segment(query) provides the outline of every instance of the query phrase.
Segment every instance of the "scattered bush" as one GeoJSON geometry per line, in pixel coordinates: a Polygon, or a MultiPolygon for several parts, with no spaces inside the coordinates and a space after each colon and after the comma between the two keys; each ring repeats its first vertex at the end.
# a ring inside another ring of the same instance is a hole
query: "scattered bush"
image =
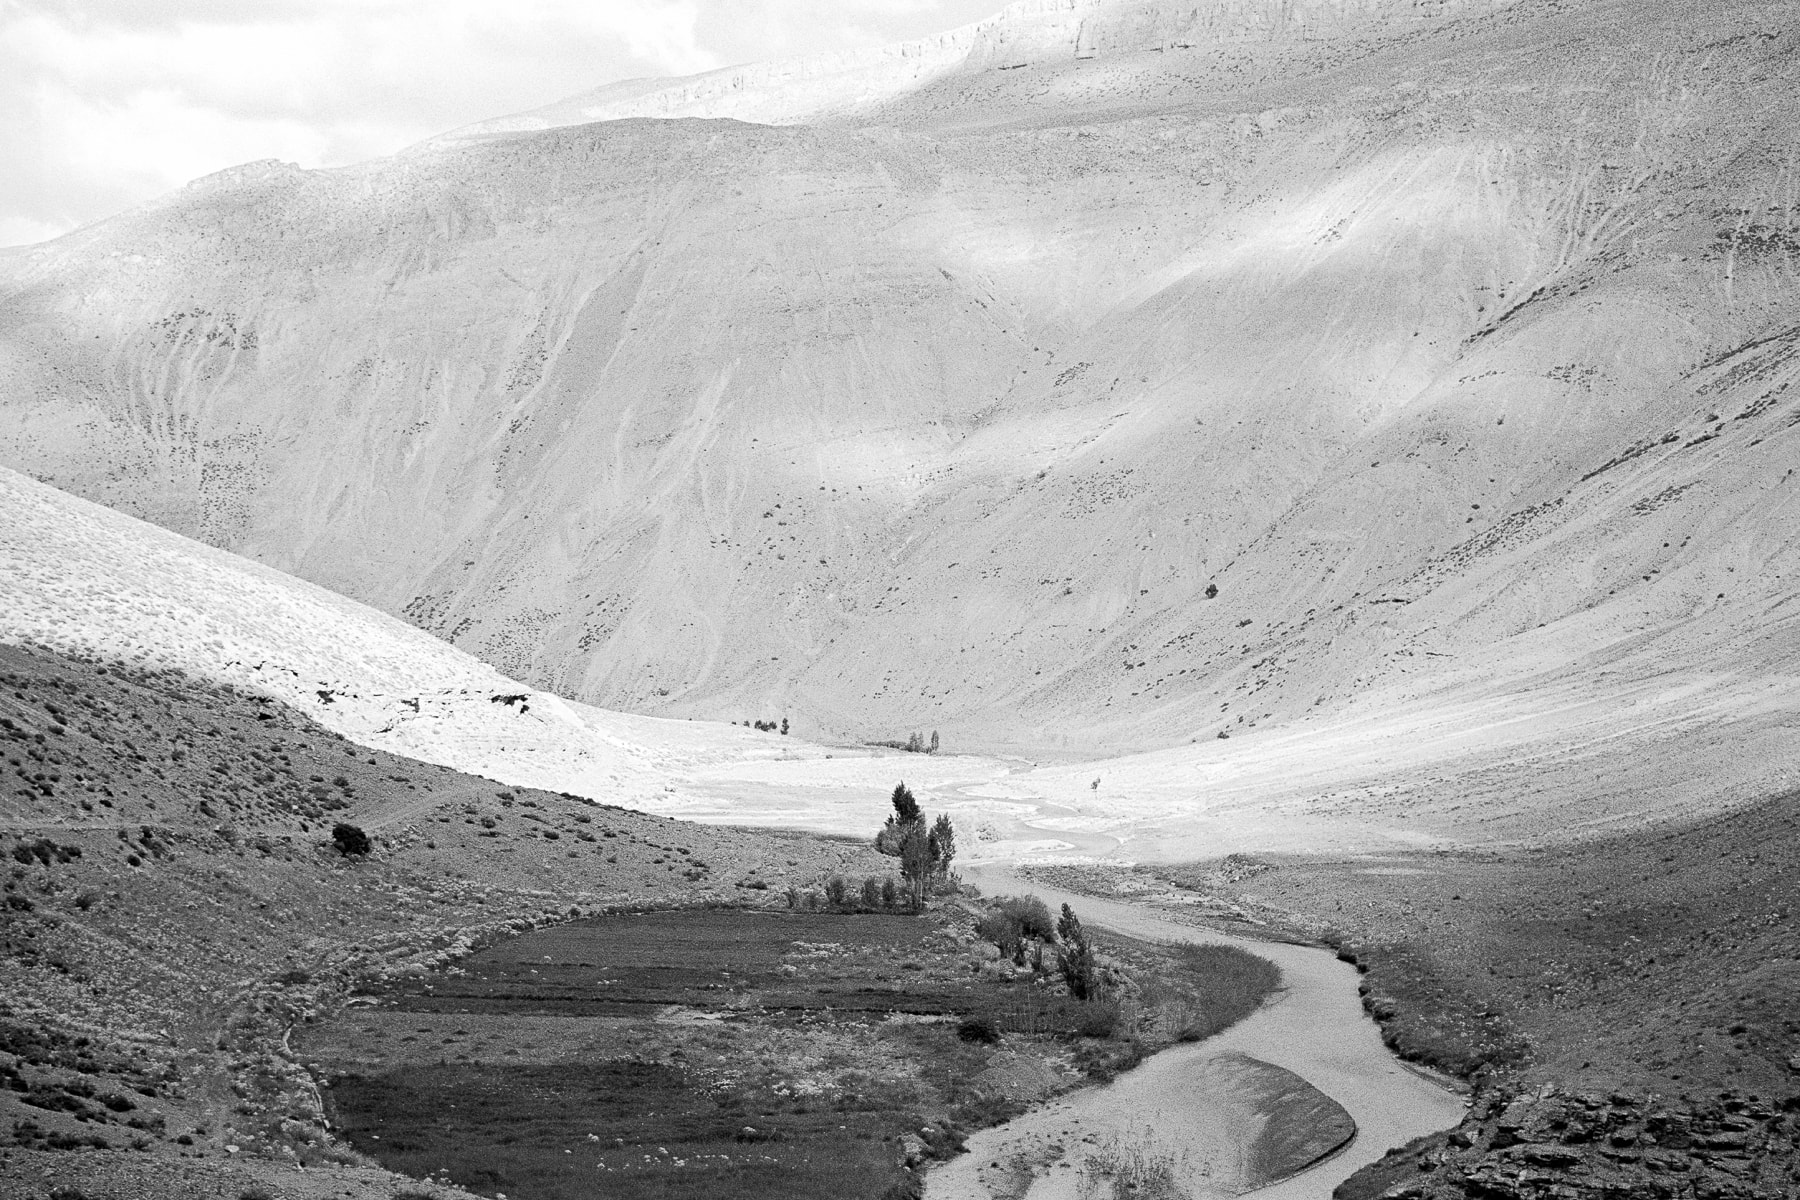
{"type": "Polygon", "coordinates": [[[341,822],[335,825],[332,831],[332,840],[339,852],[347,857],[368,855],[372,849],[372,843],[366,832],[352,824],[341,822]]]}
{"type": "Polygon", "coordinates": [[[997,898],[994,908],[979,919],[976,928],[979,935],[996,946],[1004,957],[1010,958],[1018,965],[1025,965],[1028,942],[1035,941],[1040,944],[1034,952],[1034,962],[1042,964],[1042,944],[1055,942],[1056,934],[1048,909],[1040,898],[1034,896],[997,898]]]}
{"type": "Polygon", "coordinates": [[[1021,939],[1021,933],[1016,919],[1003,912],[991,912],[984,915],[977,921],[976,931],[979,936],[996,946],[1003,957],[1011,958],[1018,949],[1021,939]]]}
{"type": "Polygon", "coordinates": [[[973,1014],[962,1019],[957,1026],[957,1035],[963,1041],[982,1044],[994,1044],[1000,1040],[1000,1031],[994,1017],[986,1014],[973,1014]]]}
{"type": "Polygon", "coordinates": [[[1054,942],[1057,936],[1056,927],[1049,911],[1042,899],[1034,895],[1020,897],[1000,897],[996,902],[1001,911],[1015,920],[1024,936],[1047,942],[1054,942]]]}

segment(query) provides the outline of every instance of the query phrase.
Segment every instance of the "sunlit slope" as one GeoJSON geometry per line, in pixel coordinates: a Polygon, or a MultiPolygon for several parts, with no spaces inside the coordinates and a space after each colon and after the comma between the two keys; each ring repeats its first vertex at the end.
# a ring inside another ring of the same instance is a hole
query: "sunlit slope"
{"type": "MultiPolygon", "coordinates": [[[[1149,0],[1018,0],[987,19],[928,38],[866,50],[739,65],[679,79],[636,79],[610,84],[535,110],[481,122],[432,140],[439,145],[496,135],[625,118],[720,117],[769,124],[859,119],[890,102],[909,99],[935,86],[958,92],[971,85],[985,98],[993,98],[998,72],[1173,51],[1182,57],[1300,44],[1320,38],[1346,40],[1428,30],[1464,17],[1506,10],[1519,0],[1216,0],[1202,4],[1149,0]]],[[[1127,74],[1142,79],[1142,63],[1127,74]]]]}
{"type": "Polygon", "coordinates": [[[743,730],[603,712],[527,688],[455,648],[394,618],[302,581],[0,470],[0,642],[31,643],[95,660],[179,671],[283,702],[355,742],[513,783],[561,790],[638,807],[656,807],[670,772],[718,763],[817,756],[816,748],[743,730]]]}
{"type": "Polygon", "coordinates": [[[625,120],[463,140],[342,172],[242,167],[121,219],[0,259],[0,461],[406,617],[532,685],[606,706],[727,719],[787,714],[801,731],[871,737],[941,727],[947,743],[1123,748],[1347,728],[1403,705],[1534,704],[1550,693],[1615,706],[1652,678],[1729,712],[1740,684],[1791,701],[1800,360],[1797,21],[1792,5],[1666,3],[1448,9],[1440,22],[1373,23],[971,65],[817,126],[625,120]]]}

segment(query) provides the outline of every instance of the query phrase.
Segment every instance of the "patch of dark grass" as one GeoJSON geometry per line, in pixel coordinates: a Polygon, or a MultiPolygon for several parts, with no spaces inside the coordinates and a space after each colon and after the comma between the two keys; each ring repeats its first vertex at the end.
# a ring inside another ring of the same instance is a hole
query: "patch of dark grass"
{"type": "Polygon", "coordinates": [[[959,1038],[968,1042],[984,1044],[993,1044],[999,1042],[1001,1034],[998,1022],[989,1014],[974,1014],[964,1018],[959,1022],[957,1031],[959,1038]]]}
{"type": "Polygon", "coordinates": [[[1527,1061],[1527,1044],[1512,1021],[1493,1011],[1470,989],[1448,978],[1419,946],[1401,943],[1357,947],[1351,955],[1364,976],[1358,985],[1366,1011],[1380,1024],[1383,1041],[1397,1056],[1469,1080],[1486,1070],[1513,1070],[1527,1061]]]}
{"type": "Polygon", "coordinates": [[[915,916],[771,912],[723,908],[620,915],[567,923],[511,938],[467,958],[456,976],[400,984],[387,995],[391,1006],[407,1011],[551,1014],[573,1016],[640,1016],[669,1005],[713,1009],[738,1007],[751,995],[760,1009],[794,1012],[961,1014],[981,1006],[981,990],[966,980],[928,982],[901,970],[885,981],[864,972],[842,972],[843,978],[793,980],[782,968],[797,943],[848,946],[898,964],[920,949],[937,927],[915,916]],[[598,972],[610,980],[603,989],[593,986],[598,972]]]}
{"type": "Polygon", "coordinates": [[[895,1138],[918,1123],[916,1115],[899,1111],[761,1111],[728,1102],[691,1083],[681,1070],[661,1063],[617,1060],[548,1066],[495,1067],[458,1064],[408,1069],[376,1077],[341,1078],[330,1090],[335,1119],[355,1147],[405,1175],[439,1177],[486,1196],[501,1192],[544,1200],[710,1197],[837,1200],[879,1196],[907,1179],[898,1162],[895,1138]]]}

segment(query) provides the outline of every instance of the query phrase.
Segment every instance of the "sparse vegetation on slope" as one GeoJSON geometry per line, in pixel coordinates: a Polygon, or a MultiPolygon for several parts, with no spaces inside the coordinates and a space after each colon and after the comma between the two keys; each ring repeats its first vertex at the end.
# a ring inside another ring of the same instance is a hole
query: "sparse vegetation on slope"
{"type": "Polygon", "coordinates": [[[1370,1002],[1401,1053],[1462,1074],[1517,1072],[1524,1081],[1673,1094],[1733,1089],[1771,1093],[1796,1086],[1800,1037],[1800,932],[1795,923],[1795,880],[1800,878],[1800,794],[1788,794],[1715,818],[1543,849],[1479,854],[1442,854],[1323,863],[1280,860],[1233,883],[1213,882],[1206,871],[1168,873],[1327,937],[1364,970],[1370,1002]]]}
{"type": "Polygon", "coordinates": [[[872,871],[879,856],[844,844],[692,826],[531,789],[511,788],[351,745],[285,709],[173,673],[72,660],[38,649],[0,645],[0,843],[8,904],[0,908],[0,1013],[0,1139],[14,1146],[0,1166],[0,1191],[10,1193],[48,1170],[57,1178],[97,1180],[148,1195],[197,1195],[220,1180],[279,1180],[277,1195],[291,1192],[293,1163],[320,1167],[319,1186],[379,1188],[378,1178],[343,1184],[331,1164],[361,1162],[326,1130],[311,1079],[283,1041],[285,1032],[334,1010],[357,981],[443,962],[494,936],[627,902],[706,903],[744,894],[726,882],[747,877],[816,886],[833,873],[872,871]],[[367,855],[346,859],[330,835],[334,820],[371,835],[367,855]],[[139,1155],[81,1157],[98,1143],[139,1155]]]}

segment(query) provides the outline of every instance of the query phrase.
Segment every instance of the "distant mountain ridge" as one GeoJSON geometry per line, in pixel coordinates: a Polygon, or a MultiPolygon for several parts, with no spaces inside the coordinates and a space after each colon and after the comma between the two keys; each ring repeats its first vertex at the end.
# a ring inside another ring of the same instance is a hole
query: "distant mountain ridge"
{"type": "Polygon", "coordinates": [[[1303,39],[1445,21],[1459,16],[1505,8],[1520,0],[1209,0],[1205,3],[1170,3],[1166,0],[1018,0],[994,16],[936,36],[869,49],[733,66],[679,79],[635,79],[609,84],[539,109],[481,122],[432,139],[427,145],[447,145],[473,138],[606,120],[695,117],[735,119],[777,124],[856,116],[951,74],[965,74],[1249,40],[1303,39]]]}

